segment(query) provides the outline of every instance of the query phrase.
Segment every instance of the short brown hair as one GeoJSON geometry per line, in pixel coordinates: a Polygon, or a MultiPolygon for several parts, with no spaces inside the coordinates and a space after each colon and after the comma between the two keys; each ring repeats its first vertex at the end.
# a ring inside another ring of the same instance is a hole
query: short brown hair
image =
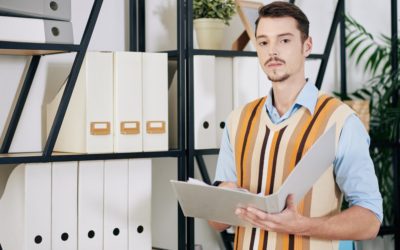
{"type": "Polygon", "coordinates": [[[290,17],[294,18],[297,22],[297,27],[301,33],[302,43],[308,38],[309,34],[309,23],[308,19],[301,9],[295,5],[291,3],[280,1],[276,1],[264,6],[259,9],[259,16],[255,22],[256,28],[255,32],[257,33],[257,29],[260,18],[269,17],[275,18],[284,17],[290,17]]]}

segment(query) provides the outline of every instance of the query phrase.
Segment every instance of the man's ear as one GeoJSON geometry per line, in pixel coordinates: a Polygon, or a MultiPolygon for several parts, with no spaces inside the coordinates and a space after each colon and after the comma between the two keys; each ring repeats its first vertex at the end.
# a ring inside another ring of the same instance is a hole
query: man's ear
{"type": "Polygon", "coordinates": [[[305,57],[307,57],[311,54],[312,48],[312,39],[310,35],[304,42],[303,47],[303,55],[304,53],[305,57]]]}

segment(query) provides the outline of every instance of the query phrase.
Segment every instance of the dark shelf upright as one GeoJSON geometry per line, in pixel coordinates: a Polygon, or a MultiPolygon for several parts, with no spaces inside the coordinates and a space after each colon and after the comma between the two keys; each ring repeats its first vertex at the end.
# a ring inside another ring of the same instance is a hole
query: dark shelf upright
{"type": "MultiPolygon", "coordinates": [[[[394,178],[393,183],[394,191],[394,219],[395,229],[394,234],[395,238],[394,243],[395,249],[400,249],[400,194],[399,190],[400,186],[399,169],[399,161],[400,147],[396,146],[398,147],[393,148],[393,154],[392,158],[393,164],[393,176],[394,178]]],[[[398,25],[397,0],[391,0],[391,56],[390,60],[391,62],[391,66],[392,80],[394,85],[397,86],[399,66],[398,55],[398,25]]],[[[398,107],[399,89],[395,93],[392,98],[392,107],[398,107]]],[[[398,143],[400,139],[399,136],[399,131],[396,132],[397,137],[395,143],[398,143]]]]}
{"type": "MultiPolygon", "coordinates": [[[[187,108],[186,112],[187,122],[186,127],[187,125],[187,158],[186,162],[187,174],[187,178],[194,177],[194,162],[195,158],[194,139],[194,96],[194,62],[193,57],[194,53],[193,44],[193,0],[187,0],[186,13],[187,32],[186,47],[186,73],[187,89],[186,96],[187,108]]],[[[194,250],[195,237],[194,226],[194,218],[188,216],[186,220],[187,242],[187,249],[194,250]]]]}
{"type": "Polygon", "coordinates": [[[95,26],[102,4],[104,0],[95,0],[86,26],[76,55],[71,70],[65,89],[62,96],[60,104],[57,111],[47,140],[44,148],[43,155],[44,159],[48,159],[51,155],[63,121],[76,81],[83,61],[95,26]]]}
{"type": "MultiPolygon", "coordinates": [[[[185,0],[177,0],[177,51],[178,79],[177,85],[178,97],[178,149],[183,153],[178,159],[178,171],[177,175],[179,180],[187,180],[186,163],[187,159],[186,152],[186,129],[186,85],[185,72],[186,68],[185,61],[186,57],[185,52],[186,48],[186,44],[185,42],[187,37],[186,32],[185,11],[186,7],[185,4],[185,0]]],[[[178,249],[182,250],[186,249],[186,219],[180,206],[178,202],[178,249]]]]}

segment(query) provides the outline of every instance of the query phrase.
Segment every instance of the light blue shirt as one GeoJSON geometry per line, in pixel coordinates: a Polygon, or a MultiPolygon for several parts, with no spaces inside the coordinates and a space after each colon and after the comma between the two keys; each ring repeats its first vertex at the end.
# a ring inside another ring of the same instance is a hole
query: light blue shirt
{"type": "MultiPolygon", "coordinates": [[[[346,200],[350,206],[357,205],[368,209],[375,213],[378,219],[382,222],[383,217],[382,206],[382,198],[379,189],[373,163],[369,153],[370,138],[364,126],[360,120],[356,115],[352,115],[347,118],[339,138],[338,148],[334,162],[334,170],[336,181],[346,200]]],[[[265,104],[266,111],[274,124],[279,124],[293,115],[300,107],[305,107],[313,115],[318,98],[318,90],[313,83],[307,82],[301,91],[292,107],[281,117],[272,103],[272,89],[265,104]]],[[[233,151],[227,130],[226,128],[223,133],[217,165],[215,180],[236,182],[237,180],[233,151]]]]}

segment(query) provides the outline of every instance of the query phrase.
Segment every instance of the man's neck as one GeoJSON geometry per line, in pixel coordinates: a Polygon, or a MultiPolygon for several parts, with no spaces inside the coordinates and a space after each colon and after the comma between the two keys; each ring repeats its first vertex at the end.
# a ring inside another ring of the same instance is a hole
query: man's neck
{"type": "Polygon", "coordinates": [[[280,116],[284,115],[293,105],[298,95],[306,83],[304,77],[297,79],[292,79],[290,78],[285,81],[281,82],[272,82],[273,94],[273,102],[274,106],[277,110],[280,116]]]}

